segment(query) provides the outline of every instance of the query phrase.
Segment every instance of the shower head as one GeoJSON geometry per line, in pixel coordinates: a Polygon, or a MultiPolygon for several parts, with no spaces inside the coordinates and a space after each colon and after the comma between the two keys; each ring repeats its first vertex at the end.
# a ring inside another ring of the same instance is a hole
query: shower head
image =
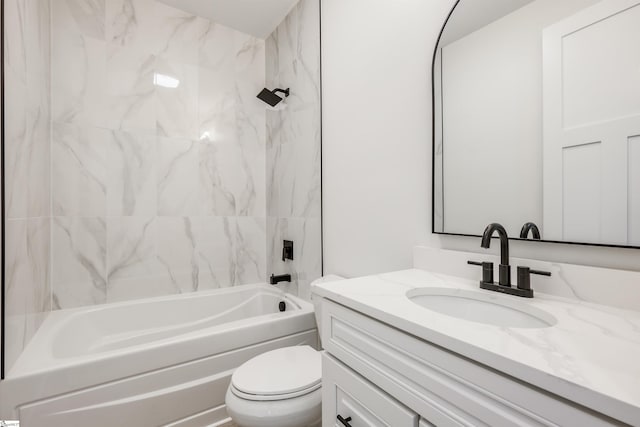
{"type": "Polygon", "coordinates": [[[258,98],[272,107],[274,107],[281,102],[284,98],[275,93],[279,92],[283,93],[285,98],[289,96],[290,92],[290,88],[284,89],[280,89],[278,88],[271,91],[265,88],[257,95],[257,99],[258,98]]]}

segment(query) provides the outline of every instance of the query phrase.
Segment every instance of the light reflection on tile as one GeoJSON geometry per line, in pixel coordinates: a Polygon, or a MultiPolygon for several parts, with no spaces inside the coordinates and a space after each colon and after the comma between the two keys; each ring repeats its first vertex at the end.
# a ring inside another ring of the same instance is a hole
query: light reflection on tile
{"type": "Polygon", "coordinates": [[[154,73],[169,77],[178,81],[178,87],[166,87],[155,84],[156,115],[156,130],[158,136],[184,138],[195,140],[199,138],[197,121],[198,113],[198,71],[197,66],[167,61],[163,59],[157,59],[154,68],[154,73]]]}

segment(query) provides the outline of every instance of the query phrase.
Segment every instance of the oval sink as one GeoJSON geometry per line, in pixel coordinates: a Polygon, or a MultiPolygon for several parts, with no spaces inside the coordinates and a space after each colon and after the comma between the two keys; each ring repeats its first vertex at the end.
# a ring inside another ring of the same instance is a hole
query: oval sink
{"type": "Polygon", "coordinates": [[[407,292],[407,297],[416,304],[431,311],[464,320],[510,328],[546,328],[556,324],[557,320],[554,316],[537,308],[513,299],[518,297],[507,297],[497,294],[493,295],[489,293],[447,288],[418,288],[407,292]]]}

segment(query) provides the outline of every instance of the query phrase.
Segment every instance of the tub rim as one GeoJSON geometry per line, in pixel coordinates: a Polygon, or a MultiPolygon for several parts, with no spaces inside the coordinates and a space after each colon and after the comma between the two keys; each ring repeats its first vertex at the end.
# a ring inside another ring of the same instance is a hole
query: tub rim
{"type": "MultiPolygon", "coordinates": [[[[174,345],[184,345],[195,342],[212,335],[232,333],[253,327],[259,327],[264,324],[281,322],[298,317],[313,315],[314,309],[312,304],[298,297],[263,283],[254,283],[245,285],[181,294],[167,295],[120,302],[60,310],[49,313],[36,333],[6,376],[5,380],[11,380],[42,375],[62,370],[88,366],[102,361],[107,362],[144,352],[161,351],[174,345]],[[293,303],[298,309],[279,313],[270,313],[213,326],[144,344],[92,354],[83,354],[71,357],[57,358],[52,353],[51,339],[68,323],[76,320],[84,314],[99,311],[103,311],[116,307],[126,307],[159,302],[200,298],[210,296],[241,292],[255,290],[282,297],[286,301],[293,303]]],[[[297,334],[314,328],[293,328],[297,334]]]]}

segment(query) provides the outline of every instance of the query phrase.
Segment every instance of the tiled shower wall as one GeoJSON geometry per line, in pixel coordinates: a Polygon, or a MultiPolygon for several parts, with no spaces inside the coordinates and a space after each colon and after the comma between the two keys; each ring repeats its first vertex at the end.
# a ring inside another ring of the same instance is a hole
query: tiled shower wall
{"type": "Polygon", "coordinates": [[[291,94],[287,101],[287,109],[280,111],[267,111],[267,235],[269,272],[278,274],[291,273],[295,281],[287,289],[309,299],[309,283],[321,276],[321,135],[320,70],[320,9],[318,0],[301,0],[286,18],[266,41],[266,56],[267,60],[266,77],[268,87],[291,88],[291,94]],[[294,240],[294,261],[282,262],[282,243],[283,239],[294,240]]]}
{"type": "Polygon", "coordinates": [[[280,286],[307,297],[310,282],[321,275],[319,1],[302,0],[266,42],[151,0],[56,0],[50,11],[49,0],[9,0],[5,2],[6,34],[6,244],[6,368],[8,372],[50,310],[265,281],[269,274],[293,273],[294,283],[280,286]],[[291,87],[286,110],[269,112],[255,96],[265,84],[269,87],[291,87]],[[282,239],[295,240],[295,261],[281,262],[282,239]],[[159,79],[177,87],[158,86],[159,79]]]}
{"type": "Polygon", "coordinates": [[[54,308],[65,308],[259,282],[266,279],[265,142],[266,138],[265,107],[255,98],[265,80],[265,42],[152,0],[66,0],[57,2],[52,11],[52,165],[52,246],[53,258],[52,283],[54,308]],[[170,88],[155,84],[168,77],[170,88]]]}
{"type": "Polygon", "coordinates": [[[5,112],[5,193],[6,209],[5,258],[6,264],[5,279],[5,371],[9,372],[17,358],[39,327],[46,313],[51,310],[50,273],[50,189],[49,182],[50,168],[50,100],[49,96],[50,54],[49,0],[8,0],[4,2],[5,12],[5,100],[7,108],[5,112]]]}

